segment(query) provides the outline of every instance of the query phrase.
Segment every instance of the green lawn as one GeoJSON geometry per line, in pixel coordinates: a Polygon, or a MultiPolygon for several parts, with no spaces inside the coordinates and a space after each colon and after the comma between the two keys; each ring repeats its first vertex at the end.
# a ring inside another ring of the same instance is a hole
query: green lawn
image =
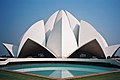
{"type": "Polygon", "coordinates": [[[9,72],[1,70],[0,71],[0,80],[49,80],[51,79],[44,78],[40,77],[42,78],[39,77],[27,75],[17,73],[13,72],[9,72]]]}
{"type": "MultiPolygon", "coordinates": [[[[13,72],[9,72],[2,70],[0,70],[0,80],[50,80],[52,79],[45,78],[34,76],[33,76],[22,74],[17,73],[13,72]]],[[[112,73],[101,75],[88,77],[79,79],[78,78],[74,79],[69,79],[72,80],[120,80],[120,72],[115,72],[113,73],[112,73]]]]}
{"type": "Polygon", "coordinates": [[[104,74],[95,76],[87,77],[79,79],[69,79],[72,80],[120,80],[120,72],[113,72],[115,73],[104,74]]]}

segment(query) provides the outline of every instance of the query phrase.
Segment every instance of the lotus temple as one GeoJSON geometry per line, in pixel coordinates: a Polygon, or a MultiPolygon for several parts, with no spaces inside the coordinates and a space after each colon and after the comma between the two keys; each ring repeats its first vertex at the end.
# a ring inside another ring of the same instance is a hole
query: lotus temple
{"type": "Polygon", "coordinates": [[[42,20],[38,21],[31,26],[24,34],[19,44],[20,45],[15,45],[7,43],[3,43],[4,46],[12,57],[17,58],[25,58],[29,57],[38,58],[91,58],[106,59],[113,56],[119,48],[120,46],[120,44],[108,46],[108,45],[103,36],[98,32],[96,30],[91,24],[83,20],[77,20],[72,14],[67,11],[61,10],[62,11],[57,11],[53,14],[50,17],[45,23],[44,20],[42,20]]]}
{"type": "Polygon", "coordinates": [[[116,59],[113,58],[117,51],[120,47],[120,44],[108,46],[107,42],[106,41],[102,35],[98,32],[96,30],[91,24],[83,20],[77,20],[72,14],[65,10],[59,10],[61,11],[57,11],[49,17],[47,21],[41,20],[36,22],[23,34],[21,39],[19,45],[16,45],[7,43],[3,43],[3,45],[9,53],[10,54],[10,58],[4,59],[0,59],[0,68],[2,65],[2,69],[5,70],[14,72],[14,71],[21,74],[34,74],[31,76],[40,75],[55,78],[66,78],[78,76],[88,76],[92,74],[92,75],[100,73],[108,73],[114,71],[120,72],[120,61],[116,59]],[[96,66],[93,65],[98,65],[96,66]],[[106,67],[103,66],[108,66],[106,67]]]}

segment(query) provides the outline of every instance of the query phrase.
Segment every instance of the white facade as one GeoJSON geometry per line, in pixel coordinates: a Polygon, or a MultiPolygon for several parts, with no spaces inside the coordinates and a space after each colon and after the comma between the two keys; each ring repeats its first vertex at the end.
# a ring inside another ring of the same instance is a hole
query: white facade
{"type": "Polygon", "coordinates": [[[11,44],[3,43],[3,44],[9,52],[10,54],[10,55],[14,56],[13,49],[13,45],[11,44]]]}
{"type": "Polygon", "coordinates": [[[57,15],[59,11],[57,11],[52,15],[51,15],[49,19],[47,21],[45,25],[45,28],[46,40],[47,41],[50,34],[54,26],[57,15]]]}
{"type": "Polygon", "coordinates": [[[71,14],[67,11],[65,11],[69,21],[70,26],[73,31],[77,41],[78,41],[78,37],[80,37],[78,35],[80,26],[80,22],[71,14]]]}
{"type": "Polygon", "coordinates": [[[54,27],[48,39],[47,43],[47,47],[57,55],[57,57],[61,57],[59,58],[64,57],[68,57],[70,53],[71,53],[75,50],[77,49],[77,43],[73,32],[70,27],[68,19],[64,11],[62,10],[58,13],[54,27]],[[71,44],[68,44],[69,43],[71,44]]]}
{"type": "Polygon", "coordinates": [[[42,20],[40,21],[39,21],[32,25],[25,33],[26,34],[24,34],[19,46],[18,51],[17,57],[18,57],[23,45],[24,45],[28,38],[32,39],[32,40],[41,45],[45,45],[45,34],[44,21],[42,20]]]}
{"type": "MultiPolygon", "coordinates": [[[[72,14],[67,11],[66,11],[60,10],[62,11],[56,11],[48,20],[44,25],[44,20],[41,20],[32,25],[25,33],[23,36],[21,41],[17,50],[17,52],[13,51],[12,47],[14,46],[12,44],[8,44],[4,43],[3,44],[5,47],[14,58],[17,53],[17,56],[15,57],[19,57],[19,55],[23,52],[25,51],[22,51],[30,48],[24,48],[28,39],[30,39],[47,50],[53,55],[58,58],[67,58],[78,50],[83,50],[87,52],[94,53],[94,55],[98,55],[103,58],[107,58],[108,56],[112,57],[118,49],[120,46],[120,45],[118,45],[108,46],[107,42],[105,40],[102,35],[93,28],[92,25],[87,22],[82,20],[79,22],[72,14]],[[91,47],[95,47],[96,48],[91,48],[91,47]],[[87,49],[88,48],[90,49],[87,49]]],[[[37,48],[39,48],[38,46],[37,48]]],[[[29,54],[28,52],[27,54],[29,54]]],[[[78,54],[79,56],[79,53],[78,54]]]]}

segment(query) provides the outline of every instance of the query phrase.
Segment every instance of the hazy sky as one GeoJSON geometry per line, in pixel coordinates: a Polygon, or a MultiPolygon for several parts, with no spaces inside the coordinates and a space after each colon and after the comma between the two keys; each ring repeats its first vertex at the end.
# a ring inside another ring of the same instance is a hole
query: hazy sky
{"type": "Polygon", "coordinates": [[[7,54],[8,54],[5,49],[2,45],[3,42],[10,43],[17,45],[18,45],[23,34],[33,23],[37,21],[42,19],[46,21],[50,16],[52,14],[56,11],[59,10],[64,9],[62,10],[67,10],[71,13],[79,20],[84,20],[92,24],[97,31],[101,33],[108,43],[110,45],[116,44],[120,44],[120,0],[0,0],[0,55],[7,54]]]}

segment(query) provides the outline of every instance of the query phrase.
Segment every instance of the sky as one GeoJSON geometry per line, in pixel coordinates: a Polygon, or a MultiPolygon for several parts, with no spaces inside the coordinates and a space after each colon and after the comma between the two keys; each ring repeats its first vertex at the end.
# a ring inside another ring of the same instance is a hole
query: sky
{"type": "MultiPolygon", "coordinates": [[[[107,41],[108,45],[120,44],[120,0],[0,0],[0,55],[8,55],[8,53],[4,47],[3,47],[2,43],[9,43],[13,44],[18,45],[25,31],[34,23],[42,19],[45,21],[56,11],[59,10],[66,10],[73,14],[79,21],[82,20],[84,20],[88,22],[93,25],[93,26],[97,31],[101,33],[101,34],[105,39],[107,41]]],[[[116,53],[119,55],[120,55],[120,50],[116,53]]]]}

